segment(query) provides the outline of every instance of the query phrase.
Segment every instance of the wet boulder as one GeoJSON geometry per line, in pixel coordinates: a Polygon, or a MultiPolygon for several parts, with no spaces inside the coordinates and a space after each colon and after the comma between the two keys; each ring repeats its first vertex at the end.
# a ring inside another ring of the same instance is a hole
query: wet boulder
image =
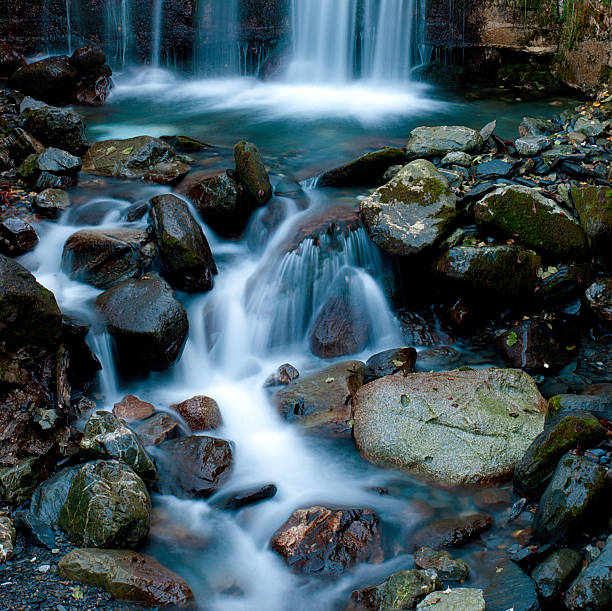
{"type": "Polygon", "coordinates": [[[31,155],[36,155],[41,154],[46,147],[33,136],[20,127],[16,127],[8,133],[4,140],[4,145],[10,154],[11,159],[18,165],[22,163],[25,159],[31,155]]]}
{"type": "Polygon", "coordinates": [[[99,74],[107,60],[106,55],[102,50],[96,47],[90,45],[77,48],[72,54],[69,60],[71,65],[82,75],[91,74],[99,74]]]}
{"type": "Polygon", "coordinates": [[[213,276],[218,272],[208,243],[200,226],[194,218],[185,202],[171,193],[151,198],[150,218],[156,242],[164,267],[165,275],[169,282],[178,289],[190,292],[209,291],[213,285],[213,276]]]}
{"type": "Polygon", "coordinates": [[[537,274],[541,264],[541,259],[535,252],[514,246],[485,246],[480,248],[468,246],[455,246],[439,258],[435,266],[438,273],[466,291],[475,291],[499,298],[520,298],[529,297],[534,294],[538,278],[537,274]]]}
{"type": "Polygon", "coordinates": [[[609,537],[600,555],[585,569],[578,576],[566,592],[565,601],[566,607],[572,611],[593,611],[612,608],[612,538],[609,537]]]}
{"type": "Polygon", "coordinates": [[[195,432],[219,428],[222,424],[222,416],[217,402],[213,399],[206,396],[198,395],[184,401],[170,406],[185,420],[191,431],[195,432]]]}
{"type": "Polygon", "coordinates": [[[350,355],[360,352],[366,347],[370,338],[370,325],[369,314],[362,298],[362,282],[359,276],[347,270],[346,274],[341,272],[335,280],[330,290],[330,295],[320,309],[311,329],[309,339],[311,352],[322,358],[331,358],[350,355]]]}
{"type": "Polygon", "coordinates": [[[587,520],[592,519],[602,512],[612,497],[612,485],[607,476],[607,468],[580,456],[568,453],[560,460],[546,489],[541,498],[532,526],[533,535],[536,540],[550,542],[557,542],[583,526],[587,520]]]}
{"type": "Polygon", "coordinates": [[[414,554],[415,565],[422,569],[434,569],[442,581],[465,581],[469,575],[469,569],[466,563],[462,560],[453,558],[449,552],[436,550],[430,547],[425,546],[418,549],[414,554]]]}
{"type": "Polygon", "coordinates": [[[586,412],[577,412],[563,418],[556,424],[548,427],[534,439],[524,455],[516,465],[514,475],[514,486],[520,494],[532,498],[538,498],[545,490],[552,477],[558,462],[568,451],[578,447],[591,447],[607,437],[606,430],[595,416],[586,412]]]}
{"type": "Polygon", "coordinates": [[[241,141],[234,146],[234,158],[236,166],[236,170],[242,187],[248,199],[253,206],[261,206],[268,202],[272,195],[272,190],[270,180],[266,169],[260,154],[256,146],[252,143],[241,141]]]}
{"type": "Polygon", "coordinates": [[[586,237],[580,225],[552,200],[545,197],[538,190],[527,187],[510,185],[495,189],[474,205],[474,216],[480,228],[506,239],[512,238],[521,244],[534,250],[545,259],[559,261],[581,259],[585,257],[587,248],[586,237]]]}
{"type": "Polygon", "coordinates": [[[226,440],[205,436],[191,436],[167,441],[158,446],[159,452],[156,459],[158,464],[159,476],[157,484],[158,491],[163,494],[172,494],[180,498],[207,498],[222,487],[230,477],[233,461],[233,454],[231,444],[226,440]]]}
{"type": "Polygon", "coordinates": [[[522,137],[526,137],[549,136],[556,133],[562,130],[556,123],[549,119],[545,119],[537,117],[523,117],[523,118],[518,128],[519,135],[522,137]]]}
{"type": "Polygon", "coordinates": [[[417,160],[405,166],[391,181],[379,188],[360,203],[360,215],[372,241],[388,253],[395,255],[414,255],[439,244],[450,230],[457,215],[456,204],[457,199],[450,189],[447,181],[429,161],[417,160]]]}
{"type": "Polygon", "coordinates": [[[361,562],[378,563],[384,559],[380,541],[381,535],[378,516],[369,509],[331,509],[323,507],[311,507],[309,508],[296,510],[273,536],[270,543],[273,551],[280,555],[294,572],[306,574],[327,575],[337,575],[361,562]]]}
{"type": "Polygon", "coordinates": [[[474,588],[460,588],[450,589],[450,588],[442,592],[435,592],[430,594],[415,607],[419,611],[485,611],[486,604],[484,594],[482,590],[474,588]]]}
{"type": "Polygon", "coordinates": [[[150,556],[126,550],[80,549],[76,548],[62,557],[58,564],[58,573],[62,578],[79,581],[88,585],[102,588],[118,600],[142,602],[148,606],[161,606],[186,607],[193,598],[193,593],[185,580],[162,565],[150,556]]]}
{"type": "Polygon", "coordinates": [[[246,198],[242,196],[235,181],[226,172],[205,178],[192,185],[187,192],[187,196],[194,205],[205,223],[217,233],[225,237],[236,237],[242,234],[251,214],[251,208],[246,198]]]}
{"type": "Polygon", "coordinates": [[[461,126],[437,126],[435,127],[418,127],[412,130],[406,149],[406,155],[413,157],[422,157],[426,158],[445,155],[450,152],[460,151],[468,153],[476,152],[483,144],[483,139],[479,131],[461,126]]]}
{"type": "Polygon", "coordinates": [[[166,413],[157,413],[143,422],[137,425],[135,430],[142,442],[146,446],[155,446],[160,444],[167,440],[179,437],[181,434],[180,426],[178,422],[166,413]]]}
{"type": "Polygon", "coordinates": [[[34,200],[33,205],[34,210],[39,214],[50,219],[57,219],[66,211],[71,207],[71,201],[69,196],[64,190],[55,188],[48,188],[38,193],[34,200]]]}
{"type": "Polygon", "coordinates": [[[100,362],[97,357],[88,344],[86,339],[89,332],[90,326],[68,316],[63,316],[62,321],[62,341],[68,352],[68,378],[73,390],[87,390],[93,381],[98,371],[102,369],[100,362]]]}
{"type": "Polygon", "coordinates": [[[577,357],[580,345],[580,334],[577,328],[563,321],[535,317],[528,319],[523,319],[502,334],[499,339],[498,348],[511,366],[523,369],[530,372],[554,372],[559,370],[577,357]]]}
{"type": "Polygon", "coordinates": [[[80,466],[64,467],[51,477],[40,484],[35,490],[30,503],[30,513],[38,520],[54,528],[58,528],[61,510],[67,499],[72,481],[80,469],[80,466]]]}
{"type": "Polygon", "coordinates": [[[109,331],[115,342],[121,369],[126,372],[162,371],[169,368],[181,354],[188,332],[188,319],[185,309],[175,298],[171,289],[163,280],[157,277],[146,277],[140,280],[132,279],[123,281],[101,294],[96,300],[96,309],[106,323],[109,331]]]}
{"type": "Polygon", "coordinates": [[[418,570],[414,569],[395,573],[378,585],[371,586],[352,592],[347,611],[389,611],[397,609],[412,609],[429,594],[434,591],[442,590],[442,582],[434,570],[418,570]]]}
{"type": "Polygon", "coordinates": [[[0,222],[0,251],[4,254],[13,257],[24,254],[34,249],[38,242],[38,236],[34,228],[25,220],[15,217],[11,217],[0,222]]]}
{"type": "Polygon", "coordinates": [[[91,415],[86,423],[83,436],[80,443],[80,449],[86,455],[96,458],[113,459],[128,465],[145,481],[152,481],[156,479],[157,475],[154,464],[146,452],[137,434],[110,412],[98,411],[91,415]]]}
{"type": "Polygon", "coordinates": [[[571,549],[563,548],[554,551],[548,556],[531,571],[531,576],[535,583],[539,596],[544,603],[551,605],[559,601],[562,594],[566,589],[573,577],[579,572],[582,565],[582,555],[578,552],[571,549]]]}
{"type": "Polygon", "coordinates": [[[62,256],[62,269],[71,279],[90,284],[101,289],[106,289],[128,278],[139,278],[146,273],[155,256],[156,250],[150,235],[145,231],[118,228],[107,230],[81,230],[71,235],[65,243],[62,256]]]}
{"type": "Polygon", "coordinates": [[[328,367],[317,373],[301,377],[293,381],[275,395],[273,400],[281,413],[288,421],[297,422],[308,431],[316,434],[346,437],[351,436],[352,402],[355,392],[362,386],[365,367],[361,361],[347,361],[328,367]]]}
{"type": "Polygon", "coordinates": [[[12,505],[19,505],[29,499],[40,478],[40,462],[36,456],[29,456],[15,461],[11,464],[5,467],[0,467],[0,501],[12,505]]]}
{"type": "MultiPolygon", "coordinates": [[[[572,416],[576,413],[582,413],[586,412],[591,414],[597,419],[610,419],[612,416],[612,394],[607,394],[605,390],[603,395],[593,394],[584,394],[580,395],[572,394],[566,394],[556,395],[550,398],[547,405],[546,424],[547,427],[554,426],[564,418],[568,416],[572,416]]],[[[585,393],[590,388],[586,387],[585,393]]]]}
{"type": "Polygon", "coordinates": [[[587,235],[591,248],[605,259],[607,263],[612,264],[612,190],[608,187],[589,186],[584,188],[572,189],[571,195],[580,219],[581,225],[587,235]]]}
{"type": "Polygon", "coordinates": [[[287,385],[300,376],[299,371],[289,363],[279,366],[275,373],[271,374],[264,382],[264,387],[283,386],[287,385]]]}
{"type": "Polygon", "coordinates": [[[398,165],[402,166],[408,162],[408,158],[403,150],[399,148],[386,147],[380,150],[365,154],[358,158],[345,164],[323,173],[319,179],[318,185],[322,186],[333,187],[366,186],[380,184],[385,173],[389,167],[398,165]]]}
{"type": "Polygon", "coordinates": [[[516,463],[523,455],[531,442],[543,429],[546,403],[532,378],[520,370],[504,369],[481,369],[433,373],[397,374],[376,380],[360,388],[354,398],[354,436],[362,456],[377,465],[394,467],[448,485],[496,483],[510,477],[516,463]]]}
{"type": "Polygon", "coordinates": [[[521,156],[534,156],[546,149],[550,146],[550,141],[548,137],[544,136],[525,136],[515,140],[514,142],[517,152],[521,156]]]}
{"type": "Polygon", "coordinates": [[[112,548],[135,547],[144,541],[148,533],[150,521],[151,501],[145,485],[138,475],[129,466],[114,460],[98,460],[84,465],[73,478],[67,499],[60,512],[59,525],[70,537],[73,542],[89,547],[112,548]]]}
{"type": "Polygon", "coordinates": [[[36,191],[49,190],[67,189],[77,184],[77,176],[81,166],[80,159],[63,150],[50,147],[46,149],[39,155],[29,155],[18,169],[19,176],[36,191]]]}
{"type": "Polygon", "coordinates": [[[0,44],[0,78],[10,77],[14,72],[23,67],[26,66],[26,61],[22,54],[5,42],[0,44]]]}
{"type": "Polygon", "coordinates": [[[92,174],[107,177],[113,177],[144,180],[166,185],[176,183],[189,171],[190,167],[178,159],[176,153],[172,147],[161,140],[148,136],[140,136],[122,140],[106,140],[93,143],[87,153],[83,158],[83,171],[92,174]]]}
{"type": "Polygon", "coordinates": [[[590,308],[599,318],[608,323],[612,323],[612,276],[598,280],[589,286],[585,294],[586,300],[590,308]]]}
{"type": "Polygon", "coordinates": [[[85,125],[81,116],[74,111],[47,106],[40,108],[30,108],[21,114],[21,123],[23,128],[47,147],[54,147],[67,151],[73,155],[81,156],[87,149],[89,144],[85,136],[85,125]]]}
{"type": "Polygon", "coordinates": [[[490,529],[493,524],[493,520],[492,516],[485,514],[471,514],[457,517],[443,518],[432,522],[415,533],[413,539],[416,546],[421,547],[430,547],[436,550],[445,547],[459,547],[474,539],[484,532],[490,529]]]}
{"type": "Polygon", "coordinates": [[[21,67],[11,74],[8,82],[10,87],[34,98],[51,104],[56,103],[69,103],[78,78],[77,70],[69,63],[67,56],[52,56],[21,67]]]}
{"type": "Polygon", "coordinates": [[[364,384],[380,378],[398,373],[402,373],[406,375],[413,372],[417,357],[417,353],[415,349],[410,347],[402,347],[381,352],[374,355],[367,360],[364,376],[364,384]]]}
{"type": "Polygon", "coordinates": [[[122,400],[114,404],[112,414],[118,418],[128,420],[142,420],[151,417],[155,412],[155,407],[150,403],[141,400],[137,397],[133,395],[125,395],[122,400]]]}
{"type": "Polygon", "coordinates": [[[540,274],[540,280],[535,298],[540,302],[548,306],[552,305],[563,304],[579,297],[584,291],[595,279],[595,271],[591,262],[574,264],[550,266],[542,270],[540,274]]]}
{"type": "Polygon", "coordinates": [[[109,77],[102,75],[91,76],[80,82],[75,91],[74,96],[75,100],[82,104],[93,106],[101,106],[106,100],[112,87],[112,82],[109,77]]]}
{"type": "Polygon", "coordinates": [[[277,494],[277,487],[273,484],[265,484],[237,491],[230,491],[217,496],[211,501],[211,505],[229,511],[237,511],[244,507],[272,498],[277,494]]]}

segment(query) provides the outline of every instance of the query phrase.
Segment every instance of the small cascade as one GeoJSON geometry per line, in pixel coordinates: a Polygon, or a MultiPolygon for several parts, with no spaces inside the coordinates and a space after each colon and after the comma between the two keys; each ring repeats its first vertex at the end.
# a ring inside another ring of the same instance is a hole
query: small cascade
{"type": "Polygon", "coordinates": [[[163,6],[163,0],[154,0],[153,6],[152,21],[151,57],[151,65],[156,68],[160,65],[161,44],[162,28],[163,6]]]}
{"type": "Polygon", "coordinates": [[[232,76],[240,74],[241,60],[241,51],[238,28],[239,24],[239,0],[205,0],[200,4],[199,13],[199,25],[196,55],[197,72],[206,76],[232,76]]]}
{"type": "Polygon", "coordinates": [[[129,60],[129,55],[131,44],[131,14],[129,0],[107,0],[105,7],[105,25],[107,45],[106,52],[112,67],[120,69],[125,69],[129,60]]]}
{"type": "Polygon", "coordinates": [[[67,37],[67,44],[68,54],[72,56],[72,29],[71,6],[71,0],[65,0],[66,15],[67,27],[66,25],[67,37]]]}

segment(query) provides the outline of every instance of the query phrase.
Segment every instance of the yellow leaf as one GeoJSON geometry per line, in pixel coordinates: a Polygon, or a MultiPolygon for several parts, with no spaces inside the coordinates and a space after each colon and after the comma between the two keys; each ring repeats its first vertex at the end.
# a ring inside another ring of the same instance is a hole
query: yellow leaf
{"type": "Polygon", "coordinates": [[[117,150],[116,147],[112,146],[111,146],[106,149],[105,155],[109,155],[117,150]]]}
{"type": "Polygon", "coordinates": [[[121,154],[126,155],[128,155],[132,153],[133,149],[133,147],[129,147],[121,151],[121,154]]]}
{"type": "Polygon", "coordinates": [[[327,383],[331,383],[335,381],[335,378],[331,377],[327,377],[329,378],[326,378],[325,382],[327,383]]]}
{"type": "Polygon", "coordinates": [[[84,595],[82,588],[78,586],[77,586],[72,589],[71,595],[75,600],[79,600],[83,599],[84,595]]]}
{"type": "Polygon", "coordinates": [[[397,360],[393,360],[392,362],[395,367],[402,367],[405,363],[402,361],[397,360]]]}

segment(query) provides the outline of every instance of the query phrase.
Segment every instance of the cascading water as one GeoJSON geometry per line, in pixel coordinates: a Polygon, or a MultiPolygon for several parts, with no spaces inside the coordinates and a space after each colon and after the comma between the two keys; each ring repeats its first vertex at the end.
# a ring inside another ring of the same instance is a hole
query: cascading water
{"type": "Polygon", "coordinates": [[[129,60],[129,55],[131,43],[131,14],[129,0],[108,0],[105,5],[105,35],[108,42],[106,51],[111,65],[120,69],[125,69],[129,60]]]}
{"type": "Polygon", "coordinates": [[[66,16],[67,26],[66,31],[67,29],[67,44],[68,54],[71,55],[72,53],[72,27],[71,4],[71,0],[65,0],[66,16]]]}
{"type": "Polygon", "coordinates": [[[152,66],[157,68],[160,64],[161,40],[163,25],[163,0],[154,0],[152,18],[152,31],[151,54],[151,62],[152,66]]]}

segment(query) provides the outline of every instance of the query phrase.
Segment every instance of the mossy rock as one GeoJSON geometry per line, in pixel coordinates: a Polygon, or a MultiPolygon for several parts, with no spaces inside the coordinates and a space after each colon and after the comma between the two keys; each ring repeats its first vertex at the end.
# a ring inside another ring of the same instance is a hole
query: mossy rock
{"type": "Polygon", "coordinates": [[[234,150],[234,157],[236,165],[236,169],[242,186],[252,205],[257,206],[264,205],[272,196],[272,190],[270,180],[266,169],[260,154],[255,144],[243,141],[236,143],[234,150]]]}
{"type": "Polygon", "coordinates": [[[40,475],[39,461],[37,457],[27,457],[17,461],[14,465],[0,468],[0,501],[8,503],[12,505],[18,505],[29,499],[38,482],[40,475]]]}
{"type": "Polygon", "coordinates": [[[533,498],[538,498],[544,491],[550,480],[560,458],[571,449],[578,447],[589,447],[606,438],[606,430],[595,416],[585,412],[567,416],[555,425],[546,429],[531,444],[523,457],[516,465],[514,476],[514,485],[520,494],[533,498]]]}
{"type": "Polygon", "coordinates": [[[70,537],[73,542],[90,547],[109,548],[132,548],[143,542],[148,534],[150,522],[151,501],[145,485],[138,475],[129,466],[114,460],[105,461],[100,460],[88,463],[81,468],[72,481],[67,499],[60,512],[59,525],[70,537]]]}
{"type": "Polygon", "coordinates": [[[584,188],[574,189],[571,192],[575,207],[578,212],[581,224],[588,237],[591,248],[608,262],[612,262],[612,188],[606,187],[589,186],[584,188]]]}
{"type": "Polygon", "coordinates": [[[569,217],[567,213],[552,200],[545,197],[536,189],[513,185],[496,189],[474,205],[474,215],[478,224],[484,231],[488,231],[505,239],[514,239],[519,243],[534,250],[546,260],[557,262],[584,259],[587,255],[587,244],[586,235],[578,223],[569,217]]]}
{"type": "Polygon", "coordinates": [[[407,164],[391,181],[379,188],[361,202],[360,214],[371,240],[388,253],[396,255],[414,255],[438,245],[452,229],[458,214],[456,207],[457,198],[451,190],[447,181],[430,162],[420,159],[407,164]]]}

